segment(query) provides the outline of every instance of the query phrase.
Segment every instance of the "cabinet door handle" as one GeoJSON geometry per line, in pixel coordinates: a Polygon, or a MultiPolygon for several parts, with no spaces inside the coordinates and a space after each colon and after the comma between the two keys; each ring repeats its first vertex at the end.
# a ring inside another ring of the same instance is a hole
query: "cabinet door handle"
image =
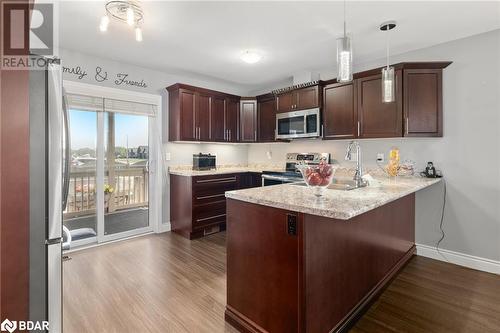
{"type": "Polygon", "coordinates": [[[226,139],[227,137],[227,129],[225,129],[224,132],[224,141],[228,140],[226,139]]]}
{"type": "Polygon", "coordinates": [[[228,182],[232,182],[236,181],[236,177],[228,177],[224,178],[208,179],[199,180],[196,180],[196,183],[214,183],[221,182],[219,183],[228,182]]]}
{"type": "Polygon", "coordinates": [[[409,133],[409,119],[410,118],[406,117],[406,123],[405,130],[407,136],[409,133]]]}
{"type": "Polygon", "coordinates": [[[254,130],[254,141],[257,141],[257,132],[258,131],[254,130]]]}
{"type": "Polygon", "coordinates": [[[230,128],[229,133],[229,141],[231,141],[232,137],[232,131],[230,128]]]}
{"type": "Polygon", "coordinates": [[[199,200],[213,198],[220,197],[224,197],[225,195],[225,193],[221,193],[223,194],[211,195],[196,197],[197,200],[199,200]]]}
{"type": "Polygon", "coordinates": [[[360,121],[358,121],[357,124],[357,135],[359,138],[360,134],[360,121]]]}
{"type": "Polygon", "coordinates": [[[209,217],[198,219],[196,219],[197,222],[201,222],[213,219],[223,217],[227,215],[225,214],[219,214],[221,215],[217,215],[209,217]]]}

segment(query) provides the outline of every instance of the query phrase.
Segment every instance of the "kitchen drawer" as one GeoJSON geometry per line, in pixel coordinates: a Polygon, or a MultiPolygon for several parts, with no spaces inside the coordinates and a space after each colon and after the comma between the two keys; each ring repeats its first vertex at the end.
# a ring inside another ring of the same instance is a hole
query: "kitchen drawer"
{"type": "Polygon", "coordinates": [[[227,175],[219,176],[215,177],[213,176],[193,177],[193,197],[199,197],[221,194],[226,191],[233,190],[237,189],[239,184],[239,176],[234,174],[227,175]]]}
{"type": "Polygon", "coordinates": [[[226,200],[222,200],[224,201],[220,201],[203,205],[193,206],[193,221],[197,220],[198,219],[221,214],[221,213],[225,213],[226,207],[226,200]]]}
{"type": "Polygon", "coordinates": [[[225,190],[218,193],[212,194],[202,193],[205,191],[200,191],[193,194],[193,206],[197,206],[202,205],[219,202],[221,201],[225,201],[225,190]]]}
{"type": "Polygon", "coordinates": [[[193,208],[193,229],[203,228],[208,225],[219,223],[224,223],[226,220],[226,204],[225,199],[224,201],[211,204],[201,205],[193,208]]]}

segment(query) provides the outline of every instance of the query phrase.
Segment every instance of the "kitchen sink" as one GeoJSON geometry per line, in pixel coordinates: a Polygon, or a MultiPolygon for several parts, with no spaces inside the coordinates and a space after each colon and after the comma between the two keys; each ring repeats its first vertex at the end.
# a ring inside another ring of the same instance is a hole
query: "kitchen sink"
{"type": "MultiPolygon", "coordinates": [[[[352,190],[358,188],[355,181],[351,179],[333,179],[332,183],[328,186],[328,189],[341,190],[352,190]]],[[[307,186],[306,182],[301,181],[303,182],[298,182],[292,183],[292,185],[303,186],[307,186]]]]}

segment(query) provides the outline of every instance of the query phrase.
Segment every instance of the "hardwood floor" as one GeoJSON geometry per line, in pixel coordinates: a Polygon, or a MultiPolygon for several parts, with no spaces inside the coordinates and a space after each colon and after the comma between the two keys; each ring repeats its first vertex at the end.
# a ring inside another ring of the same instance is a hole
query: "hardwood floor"
{"type": "MultiPolygon", "coordinates": [[[[201,332],[223,332],[236,333],[235,329],[224,321],[224,309],[226,300],[225,257],[225,234],[221,233],[192,241],[171,233],[146,236],[77,252],[71,254],[72,260],[64,262],[64,333],[105,332],[201,332]]],[[[421,257],[414,257],[350,332],[354,333],[407,332],[500,332],[500,277],[421,257]]]]}

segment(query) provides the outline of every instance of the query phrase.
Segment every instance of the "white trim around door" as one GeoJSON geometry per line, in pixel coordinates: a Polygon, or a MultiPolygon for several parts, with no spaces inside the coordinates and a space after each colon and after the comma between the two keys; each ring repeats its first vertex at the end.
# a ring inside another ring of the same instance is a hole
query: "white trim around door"
{"type": "MultiPolygon", "coordinates": [[[[97,232],[98,236],[88,239],[89,242],[93,241],[99,243],[112,241],[122,237],[125,238],[152,232],[158,233],[166,231],[170,227],[162,224],[161,213],[162,181],[162,151],[161,147],[162,143],[161,123],[162,119],[162,97],[158,95],[105,87],[77,82],[64,80],[63,85],[66,93],[127,101],[155,105],[157,111],[154,117],[150,117],[148,122],[150,158],[149,161],[150,179],[149,200],[149,226],[143,228],[122,232],[118,234],[104,235],[104,216],[98,212],[104,212],[104,196],[103,192],[104,172],[104,149],[102,144],[97,145],[97,192],[97,232]]],[[[103,114],[98,112],[98,143],[104,143],[103,114]]],[[[82,242],[79,246],[85,246],[87,241],[82,242]]]]}

